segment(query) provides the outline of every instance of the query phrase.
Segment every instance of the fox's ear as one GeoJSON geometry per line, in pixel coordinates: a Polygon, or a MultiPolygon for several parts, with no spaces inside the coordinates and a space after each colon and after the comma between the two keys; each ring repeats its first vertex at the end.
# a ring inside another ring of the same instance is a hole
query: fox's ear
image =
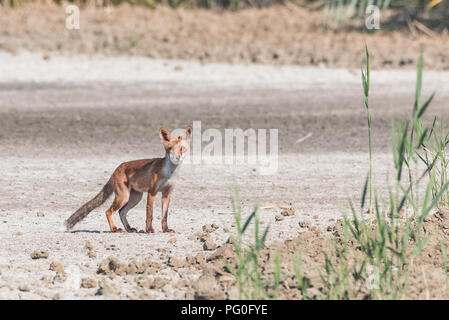
{"type": "Polygon", "coordinates": [[[188,141],[190,141],[192,138],[192,134],[193,130],[191,126],[189,125],[184,128],[185,133],[184,134],[184,139],[188,141]]]}
{"type": "Polygon", "coordinates": [[[161,128],[160,131],[160,138],[162,143],[164,144],[169,142],[171,138],[171,134],[170,133],[167,129],[163,128],[161,128]]]}

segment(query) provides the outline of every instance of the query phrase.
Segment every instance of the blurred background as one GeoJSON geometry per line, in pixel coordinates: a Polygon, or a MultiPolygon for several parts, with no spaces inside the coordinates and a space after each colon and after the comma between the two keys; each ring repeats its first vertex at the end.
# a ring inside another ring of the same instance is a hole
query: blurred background
{"type": "Polygon", "coordinates": [[[54,52],[117,55],[135,55],[153,58],[192,60],[210,62],[245,63],[359,68],[363,60],[364,43],[368,44],[372,53],[376,58],[373,62],[373,68],[408,68],[414,66],[420,49],[426,47],[426,67],[434,69],[449,69],[449,0],[298,0],[294,1],[260,0],[135,0],[50,1],[0,0],[0,50],[15,54],[22,49],[30,51],[54,52]],[[65,28],[66,13],[64,8],[70,4],[76,4],[80,9],[80,30],[69,30],[65,28]],[[377,6],[379,20],[378,29],[367,29],[366,22],[373,15],[365,10],[372,5],[377,6]]]}

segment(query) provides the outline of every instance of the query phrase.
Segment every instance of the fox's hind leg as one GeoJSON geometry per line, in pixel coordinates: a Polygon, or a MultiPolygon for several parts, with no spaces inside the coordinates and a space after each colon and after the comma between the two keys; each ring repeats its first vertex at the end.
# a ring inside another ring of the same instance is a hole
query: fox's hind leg
{"type": "Polygon", "coordinates": [[[131,190],[128,201],[119,211],[120,218],[124,227],[127,232],[137,232],[136,228],[131,228],[127,220],[126,216],[129,210],[136,206],[140,201],[142,197],[142,193],[134,190],[131,190]]]}
{"type": "Polygon", "coordinates": [[[115,198],[110,208],[106,211],[106,215],[110,228],[111,232],[122,232],[123,230],[115,226],[112,216],[114,212],[121,208],[124,204],[128,202],[130,194],[128,189],[125,185],[121,184],[116,190],[115,198]]]}

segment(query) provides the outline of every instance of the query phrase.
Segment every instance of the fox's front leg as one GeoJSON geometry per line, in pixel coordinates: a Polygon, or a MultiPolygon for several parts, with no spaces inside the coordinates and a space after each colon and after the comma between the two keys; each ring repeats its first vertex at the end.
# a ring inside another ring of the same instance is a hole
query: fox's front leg
{"type": "Polygon", "coordinates": [[[167,225],[168,209],[170,201],[170,194],[168,193],[163,193],[162,198],[162,231],[165,232],[174,232],[174,230],[173,229],[169,229],[167,225]]]}
{"type": "Polygon", "coordinates": [[[147,203],[146,210],[146,233],[154,233],[154,228],[153,230],[152,223],[153,207],[155,196],[154,196],[150,193],[148,193],[147,203]]]}

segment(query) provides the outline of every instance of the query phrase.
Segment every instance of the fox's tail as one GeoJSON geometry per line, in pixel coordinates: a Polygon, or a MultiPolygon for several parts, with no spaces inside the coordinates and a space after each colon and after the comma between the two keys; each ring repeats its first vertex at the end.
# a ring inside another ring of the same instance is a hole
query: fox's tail
{"type": "Polygon", "coordinates": [[[112,193],[113,189],[111,180],[109,180],[99,193],[91,200],[86,203],[82,206],[65,221],[61,231],[67,231],[73,229],[74,225],[82,220],[93,210],[98,207],[106,201],[112,193]]]}

